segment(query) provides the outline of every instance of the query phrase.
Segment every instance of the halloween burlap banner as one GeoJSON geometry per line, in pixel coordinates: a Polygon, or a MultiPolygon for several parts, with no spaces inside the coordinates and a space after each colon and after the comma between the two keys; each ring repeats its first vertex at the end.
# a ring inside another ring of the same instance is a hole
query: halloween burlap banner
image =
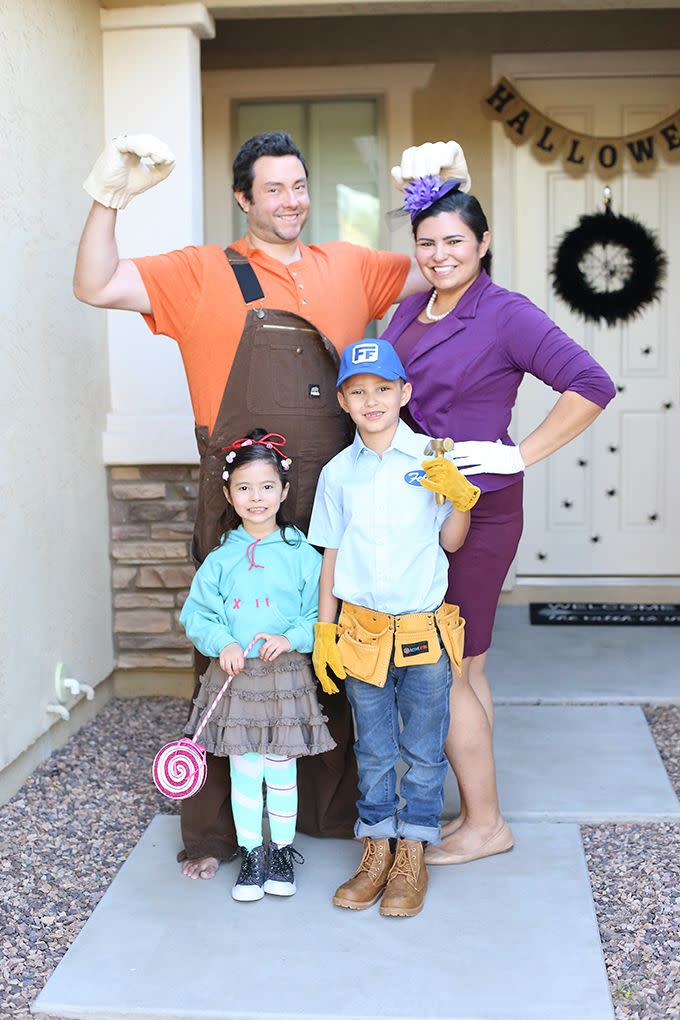
{"type": "Polygon", "coordinates": [[[482,104],[486,112],[502,123],[506,134],[516,144],[528,144],[534,156],[544,162],[560,159],[565,169],[575,174],[584,173],[593,168],[604,177],[611,177],[621,172],[627,162],[635,170],[642,173],[653,171],[660,153],[670,161],[680,161],[680,110],[645,130],[624,136],[600,137],[575,132],[548,117],[525,100],[509,80],[503,76],[483,99],[482,104]]]}

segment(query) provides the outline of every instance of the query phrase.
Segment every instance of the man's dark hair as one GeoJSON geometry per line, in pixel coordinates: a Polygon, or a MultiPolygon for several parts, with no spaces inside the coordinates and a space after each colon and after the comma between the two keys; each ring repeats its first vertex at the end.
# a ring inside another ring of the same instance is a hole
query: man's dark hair
{"type": "Polygon", "coordinates": [[[241,146],[233,162],[233,192],[243,192],[248,201],[252,201],[253,167],[256,160],[264,156],[281,156],[292,155],[298,158],[302,164],[307,178],[308,172],[304,158],[288,132],[277,132],[265,132],[252,137],[241,146]]]}

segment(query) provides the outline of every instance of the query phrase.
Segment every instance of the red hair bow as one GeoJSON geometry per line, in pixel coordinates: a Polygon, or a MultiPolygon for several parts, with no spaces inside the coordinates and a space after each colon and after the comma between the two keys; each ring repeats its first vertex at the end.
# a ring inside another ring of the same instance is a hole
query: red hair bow
{"type": "Polygon", "coordinates": [[[238,439],[226,447],[222,448],[222,452],[239,449],[245,446],[254,445],[262,445],[269,449],[275,449],[283,460],[284,458],[282,447],[286,445],[286,439],[281,434],[275,433],[268,433],[259,439],[246,438],[238,439]]]}

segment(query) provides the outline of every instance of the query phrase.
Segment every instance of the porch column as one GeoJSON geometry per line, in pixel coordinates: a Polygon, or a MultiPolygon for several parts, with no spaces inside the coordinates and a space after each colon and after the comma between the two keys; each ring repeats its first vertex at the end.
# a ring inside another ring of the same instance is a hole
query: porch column
{"type": "MultiPolygon", "coordinates": [[[[102,10],[105,139],[121,134],[152,133],[168,143],[178,161],[170,177],[153,189],[134,199],[118,216],[117,236],[121,257],[142,256],[203,242],[203,164],[201,107],[200,40],[214,37],[214,21],[203,3],[182,4],[102,10]]],[[[105,464],[191,463],[197,460],[193,434],[193,420],[180,355],[174,341],[152,335],[139,315],[113,310],[107,312],[111,406],[102,443],[105,464]]]]}

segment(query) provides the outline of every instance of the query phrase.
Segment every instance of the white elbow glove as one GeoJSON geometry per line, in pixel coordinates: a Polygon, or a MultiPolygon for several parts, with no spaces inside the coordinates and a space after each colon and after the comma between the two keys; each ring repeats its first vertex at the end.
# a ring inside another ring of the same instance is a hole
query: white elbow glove
{"type": "Polygon", "coordinates": [[[444,180],[455,178],[462,180],[460,191],[469,192],[471,185],[471,181],[462,147],[458,142],[451,140],[447,142],[430,142],[407,148],[402,153],[400,165],[392,168],[391,174],[396,187],[402,191],[411,179],[430,175],[440,175],[444,180]]]}
{"type": "Polygon", "coordinates": [[[132,198],[157,184],[170,174],[175,164],[175,158],[168,146],[153,135],[141,135],[119,136],[108,143],[94,165],[83,186],[86,191],[94,200],[107,207],[117,209],[124,209],[132,198]]]}
{"type": "Polygon", "coordinates": [[[485,473],[502,474],[507,475],[516,473],[524,470],[525,466],[518,446],[504,445],[500,439],[495,442],[489,441],[466,441],[456,442],[453,451],[449,456],[464,476],[485,473]]]}

